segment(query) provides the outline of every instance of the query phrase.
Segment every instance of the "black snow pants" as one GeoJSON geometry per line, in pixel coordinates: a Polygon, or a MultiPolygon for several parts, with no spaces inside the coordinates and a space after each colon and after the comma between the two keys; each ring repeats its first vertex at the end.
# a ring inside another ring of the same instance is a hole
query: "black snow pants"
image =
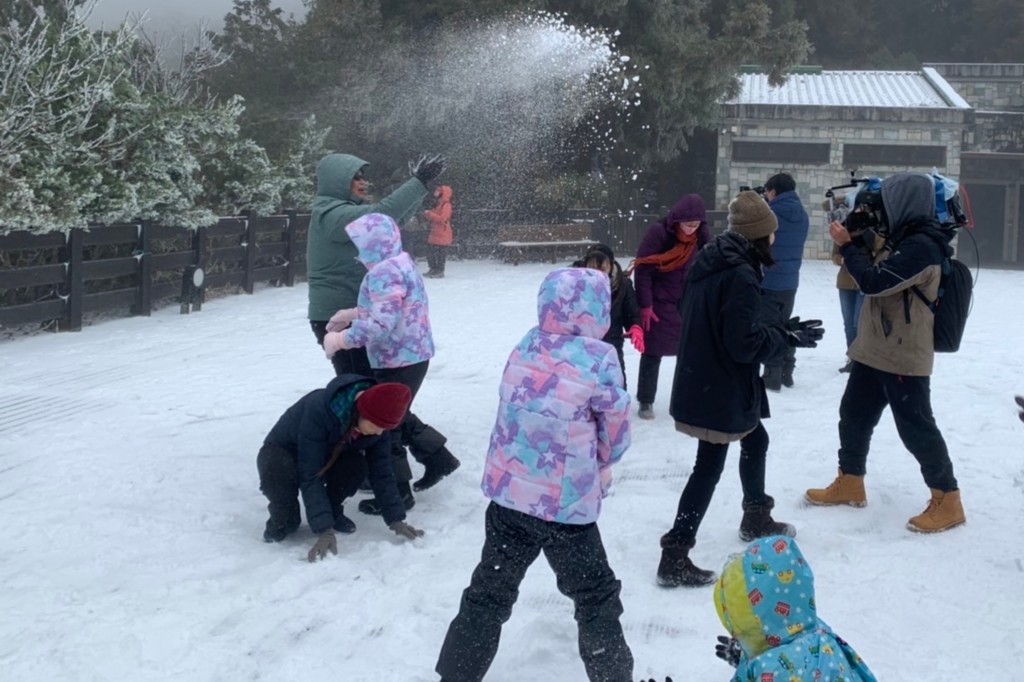
{"type": "Polygon", "coordinates": [[[845,474],[863,476],[866,472],[866,462],[872,434],[886,406],[890,407],[900,438],[905,446],[917,460],[925,482],[929,488],[947,492],[958,490],[958,485],[945,441],[935,421],[930,403],[930,376],[900,376],[872,368],[854,361],[840,407],[839,435],[840,439],[839,466],[845,474]]]}
{"type": "MultiPolygon", "coordinates": [[[[406,483],[411,480],[412,475],[406,452],[406,445],[418,463],[426,466],[443,450],[447,439],[435,429],[421,421],[412,411],[412,403],[410,408],[399,427],[391,431],[391,444],[394,469],[397,480],[401,483],[406,483]]],[[[373,370],[373,376],[380,382],[397,382],[405,385],[410,389],[414,400],[427,374],[429,360],[417,364],[396,368],[382,368],[373,370]]]]}
{"type": "MultiPolygon", "coordinates": [[[[365,348],[353,348],[353,349],[337,351],[331,359],[336,375],[353,374],[369,377],[373,375],[365,348]]],[[[310,324],[319,346],[322,346],[327,332],[326,327],[329,321],[311,321],[310,324]]]]}
{"type": "MultiPolygon", "coordinates": [[[[676,517],[672,528],[667,535],[685,545],[692,546],[695,541],[698,530],[707,511],[725,465],[729,443],[718,444],[700,440],[693,470],[679,500],[676,517]]],[[[770,440],[763,423],[759,422],[755,429],[740,440],[739,472],[743,494],[743,507],[762,504],[768,499],[764,490],[765,482],[766,456],[770,440]]]]}
{"type": "Polygon", "coordinates": [[[497,652],[502,625],[509,619],[526,571],[542,551],[555,573],[559,591],[573,600],[578,628],[578,647],[590,682],[631,682],[634,662],[619,620],[623,610],[619,595],[621,585],[610,567],[596,523],[577,525],[549,522],[491,503],[486,510],[485,540],[480,562],[473,573],[470,585],[463,593],[459,612],[449,627],[435,669],[446,682],[478,682],[483,679],[497,652]]]}
{"type": "MultiPolygon", "coordinates": [[[[268,508],[270,516],[267,525],[268,529],[280,528],[289,533],[297,529],[301,522],[299,499],[299,478],[296,455],[283,447],[269,443],[262,446],[257,457],[257,466],[260,482],[260,489],[269,501],[268,508]]],[[[335,518],[343,511],[344,500],[355,495],[367,472],[367,465],[362,452],[345,451],[324,474],[323,479],[335,518]]]]}

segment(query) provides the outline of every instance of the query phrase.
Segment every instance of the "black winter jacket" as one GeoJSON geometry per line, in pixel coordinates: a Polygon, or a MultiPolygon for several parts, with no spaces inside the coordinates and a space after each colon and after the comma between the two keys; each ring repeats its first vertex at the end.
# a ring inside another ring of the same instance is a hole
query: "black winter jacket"
{"type": "Polygon", "coordinates": [[[769,416],[767,397],[758,365],[782,354],[788,346],[783,326],[765,324],[761,318],[761,270],[751,254],[749,242],[736,232],[726,232],[716,238],[699,252],[690,271],[680,309],[683,326],[670,403],[670,413],[677,422],[728,434],[743,434],[755,428],[759,419],[769,416]]]}
{"type": "Polygon", "coordinates": [[[310,527],[315,534],[330,529],[334,523],[334,517],[323,477],[318,474],[327,464],[335,447],[342,447],[340,457],[356,457],[365,456],[368,469],[368,478],[377,500],[381,502],[385,524],[405,519],[405,509],[399,493],[391,459],[390,434],[386,431],[379,436],[359,436],[353,439],[353,430],[358,419],[353,405],[352,414],[343,424],[331,409],[330,403],[339,392],[364,390],[376,382],[372,379],[357,375],[341,375],[333,379],[325,388],[311,391],[289,408],[280,418],[265,439],[265,443],[280,446],[295,455],[299,481],[299,487],[310,527]]]}

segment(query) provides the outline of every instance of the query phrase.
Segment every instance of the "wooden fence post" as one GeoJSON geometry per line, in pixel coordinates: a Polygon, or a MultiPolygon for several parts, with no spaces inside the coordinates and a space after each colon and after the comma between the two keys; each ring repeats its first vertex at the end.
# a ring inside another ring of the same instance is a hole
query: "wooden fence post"
{"type": "Polygon", "coordinates": [[[135,315],[151,316],[152,306],[152,260],[151,255],[152,225],[150,220],[142,220],[139,227],[139,240],[137,245],[138,271],[137,294],[135,308],[135,315]]]}
{"type": "Polygon", "coordinates": [[[84,295],[84,272],[83,261],[84,231],[80,228],[72,228],[67,236],[67,272],[66,277],[68,297],[66,306],[65,331],[80,331],[82,327],[84,295]]]}
{"type": "Polygon", "coordinates": [[[287,210],[288,224],[286,232],[286,246],[284,255],[286,263],[285,285],[293,288],[295,280],[295,261],[297,246],[297,231],[296,227],[297,219],[297,210],[287,210]]]}
{"type": "Polygon", "coordinates": [[[257,247],[256,216],[255,212],[249,210],[241,212],[246,218],[246,230],[244,238],[246,246],[243,279],[243,288],[246,293],[250,294],[254,294],[255,274],[255,264],[257,247]]]}
{"type": "MultiPolygon", "coordinates": [[[[205,272],[208,268],[207,226],[199,226],[195,231],[193,238],[193,246],[196,256],[194,264],[205,272]]],[[[192,302],[192,310],[197,311],[201,311],[202,305],[205,299],[205,285],[196,293],[192,302]]]]}

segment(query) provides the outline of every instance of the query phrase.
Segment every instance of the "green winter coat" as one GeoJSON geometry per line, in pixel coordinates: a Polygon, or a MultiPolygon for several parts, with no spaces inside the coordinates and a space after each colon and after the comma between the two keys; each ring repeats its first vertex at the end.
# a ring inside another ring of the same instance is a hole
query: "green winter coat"
{"type": "Polygon", "coordinates": [[[369,164],[365,161],[349,154],[330,154],[320,161],[317,168],[317,194],[313,202],[307,242],[307,272],[309,295],[308,319],[315,321],[326,321],[340,309],[356,307],[358,294],[366,269],[356,258],[358,251],[343,228],[356,219],[370,213],[384,213],[400,224],[418,211],[423,199],[429,194],[426,188],[417,178],[411,178],[376,204],[363,203],[349,194],[352,179],[360,169],[369,164]]]}

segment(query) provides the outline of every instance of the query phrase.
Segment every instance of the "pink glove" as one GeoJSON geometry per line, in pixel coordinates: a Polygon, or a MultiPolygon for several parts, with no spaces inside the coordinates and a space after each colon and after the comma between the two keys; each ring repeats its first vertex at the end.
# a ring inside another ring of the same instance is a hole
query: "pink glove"
{"type": "Polygon", "coordinates": [[[325,335],[323,345],[324,350],[327,357],[331,358],[340,350],[348,350],[354,347],[348,340],[347,334],[342,331],[338,332],[330,332],[325,335]]]}
{"type": "Polygon", "coordinates": [[[349,326],[358,316],[358,308],[350,308],[348,309],[342,309],[336,312],[330,319],[326,327],[328,332],[337,332],[342,330],[349,326]]]}
{"type": "Polygon", "coordinates": [[[649,331],[652,322],[659,322],[660,320],[654,312],[652,307],[641,307],[639,311],[641,319],[641,325],[644,332],[649,331]]]}
{"type": "Polygon", "coordinates": [[[639,325],[633,325],[626,331],[630,339],[632,344],[637,351],[642,354],[645,350],[644,332],[639,325]]]}

